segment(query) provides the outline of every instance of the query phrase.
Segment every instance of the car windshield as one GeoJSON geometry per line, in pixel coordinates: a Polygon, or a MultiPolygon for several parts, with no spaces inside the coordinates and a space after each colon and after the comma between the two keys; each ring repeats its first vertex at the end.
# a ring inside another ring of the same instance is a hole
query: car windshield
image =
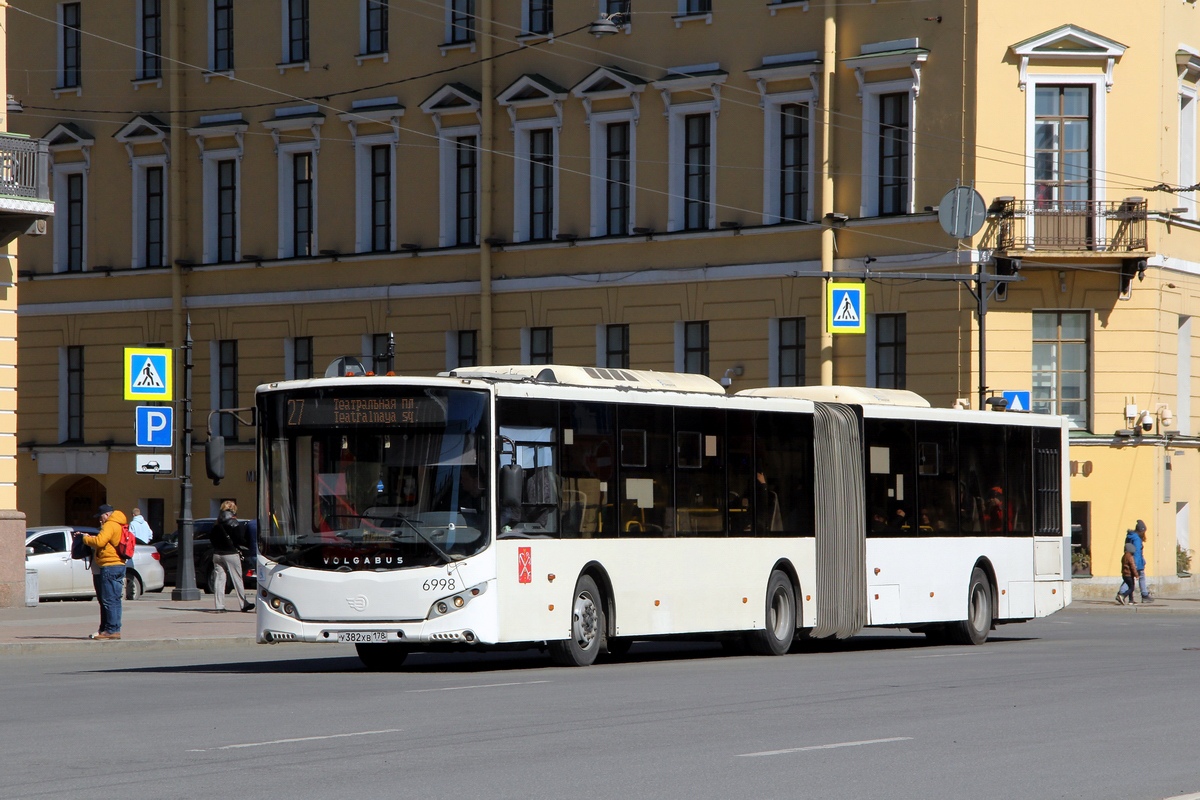
{"type": "Polygon", "coordinates": [[[328,570],[387,570],[454,562],[478,552],[488,545],[491,528],[488,500],[487,395],[483,392],[395,386],[348,392],[343,384],[335,394],[333,389],[267,395],[263,401],[265,525],[260,526],[259,553],[279,563],[328,570]]]}

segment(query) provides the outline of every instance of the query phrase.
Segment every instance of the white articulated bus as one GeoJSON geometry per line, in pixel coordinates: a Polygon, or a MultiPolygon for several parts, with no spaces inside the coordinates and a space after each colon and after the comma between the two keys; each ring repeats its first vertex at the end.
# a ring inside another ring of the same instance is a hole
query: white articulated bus
{"type": "Polygon", "coordinates": [[[259,642],[354,643],[366,667],[392,669],[412,650],[546,646],[557,663],[587,666],[602,652],[621,654],[636,639],[702,634],[747,645],[756,652],[782,655],[801,637],[849,637],[865,626],[903,627],[951,642],[982,644],[995,624],[1046,616],[1070,603],[1066,423],[1059,417],[932,408],[913,392],[835,387],[762,388],[729,395],[707,376],[553,365],[461,368],[437,377],[343,377],[269,384],[257,389],[260,495],[257,634],[259,642]]]}

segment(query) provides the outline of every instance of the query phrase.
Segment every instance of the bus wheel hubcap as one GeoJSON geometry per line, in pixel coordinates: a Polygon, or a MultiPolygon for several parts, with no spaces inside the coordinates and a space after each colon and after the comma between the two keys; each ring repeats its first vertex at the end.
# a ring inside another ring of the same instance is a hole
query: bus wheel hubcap
{"type": "Polygon", "coordinates": [[[591,597],[585,594],[577,597],[574,606],[574,634],[577,645],[582,649],[586,650],[591,646],[597,635],[598,614],[596,606],[591,597]]]}

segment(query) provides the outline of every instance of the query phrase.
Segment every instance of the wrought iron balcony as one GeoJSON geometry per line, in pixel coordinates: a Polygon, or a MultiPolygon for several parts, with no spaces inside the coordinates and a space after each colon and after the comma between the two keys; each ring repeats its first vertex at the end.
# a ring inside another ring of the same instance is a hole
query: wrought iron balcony
{"type": "Polygon", "coordinates": [[[1120,201],[1079,200],[1075,201],[996,199],[989,210],[997,222],[996,246],[997,250],[1048,251],[1091,251],[1126,252],[1145,251],[1147,246],[1147,203],[1143,197],[1130,197],[1120,201]]]}
{"type": "Polygon", "coordinates": [[[49,150],[47,141],[9,133],[0,133],[0,247],[23,233],[41,234],[46,232],[46,220],[53,215],[54,208],[49,189],[49,150]]]}

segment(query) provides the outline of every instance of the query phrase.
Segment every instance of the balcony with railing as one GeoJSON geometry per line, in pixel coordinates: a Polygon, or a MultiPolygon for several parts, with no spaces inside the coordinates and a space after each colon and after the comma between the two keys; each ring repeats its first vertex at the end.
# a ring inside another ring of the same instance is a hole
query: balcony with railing
{"type": "Polygon", "coordinates": [[[989,211],[996,223],[996,249],[1001,251],[1072,252],[1144,252],[1147,248],[1147,201],[1140,197],[1130,197],[1120,201],[1077,200],[1070,201],[1020,200],[1009,197],[995,199],[989,211]]]}
{"type": "Polygon", "coordinates": [[[45,233],[45,221],[53,215],[54,208],[49,189],[49,150],[47,141],[10,133],[0,133],[0,245],[6,244],[22,233],[45,233]]]}

